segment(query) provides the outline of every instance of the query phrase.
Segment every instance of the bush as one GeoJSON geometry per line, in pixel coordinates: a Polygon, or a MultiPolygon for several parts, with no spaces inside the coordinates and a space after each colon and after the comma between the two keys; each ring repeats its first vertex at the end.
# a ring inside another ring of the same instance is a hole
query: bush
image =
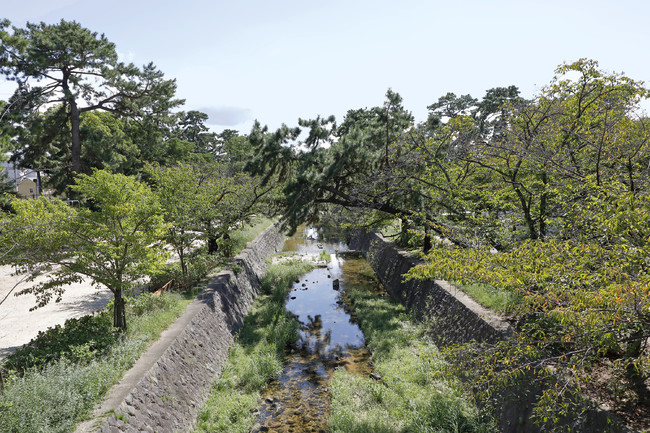
{"type": "Polygon", "coordinates": [[[206,252],[200,250],[188,258],[187,263],[187,275],[183,276],[180,264],[176,262],[168,264],[160,271],[152,276],[147,288],[147,290],[152,292],[158,290],[170,281],[173,281],[172,287],[177,290],[188,290],[198,281],[202,279],[209,273],[219,266],[224,264],[223,258],[219,255],[211,255],[206,252]]]}
{"type": "Polygon", "coordinates": [[[4,368],[22,373],[30,369],[40,369],[46,365],[64,358],[72,362],[85,363],[105,353],[110,347],[116,343],[118,336],[114,331],[111,315],[106,311],[96,315],[90,315],[75,319],[68,319],[63,326],[59,325],[41,332],[24,348],[7,357],[4,364],[4,368]]]}

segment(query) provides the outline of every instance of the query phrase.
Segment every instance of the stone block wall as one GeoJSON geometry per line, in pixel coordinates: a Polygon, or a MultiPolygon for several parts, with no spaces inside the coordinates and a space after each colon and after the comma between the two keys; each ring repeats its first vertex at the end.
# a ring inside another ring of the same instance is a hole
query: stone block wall
{"type": "Polygon", "coordinates": [[[472,341],[485,342],[494,342],[507,337],[513,333],[511,325],[493,312],[487,309],[445,281],[440,280],[428,281],[412,280],[404,282],[402,276],[419,262],[416,258],[398,248],[379,234],[360,232],[350,241],[350,247],[363,253],[380,280],[392,297],[398,300],[419,319],[429,321],[431,333],[439,345],[460,344],[472,341]]]}
{"type": "Polygon", "coordinates": [[[186,324],[151,367],[137,380],[121,402],[86,427],[76,430],[107,433],[136,432],[172,433],[189,431],[194,425],[199,409],[207,398],[211,382],[221,371],[226,361],[236,333],[240,328],[259,290],[261,277],[266,268],[266,258],[281,249],[284,237],[275,226],[271,226],[236,256],[230,270],[223,271],[210,281],[207,287],[188,308],[184,316],[186,324]]]}

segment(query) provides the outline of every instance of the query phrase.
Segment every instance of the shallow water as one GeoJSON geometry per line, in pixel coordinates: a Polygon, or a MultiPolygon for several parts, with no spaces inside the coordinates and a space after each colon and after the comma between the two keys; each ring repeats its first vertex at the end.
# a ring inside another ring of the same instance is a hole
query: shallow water
{"type": "Polygon", "coordinates": [[[295,433],[314,432],[325,432],[329,410],[329,381],[336,367],[345,368],[349,371],[367,375],[373,371],[369,353],[365,348],[363,334],[345,304],[345,291],[351,288],[377,290],[377,285],[369,266],[361,256],[347,253],[348,248],[344,243],[320,241],[319,231],[313,228],[304,228],[286,241],[283,251],[314,256],[325,250],[331,256],[326,268],[318,268],[304,275],[293,284],[286,307],[300,323],[300,339],[296,345],[287,349],[287,362],[281,376],[269,386],[265,393],[263,402],[259,410],[258,421],[252,431],[287,432],[295,433]]]}

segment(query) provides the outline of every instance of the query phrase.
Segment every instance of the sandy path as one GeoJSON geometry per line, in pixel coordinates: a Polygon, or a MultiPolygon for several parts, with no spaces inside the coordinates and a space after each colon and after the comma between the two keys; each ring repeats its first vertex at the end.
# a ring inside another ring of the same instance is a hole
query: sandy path
{"type": "MultiPolygon", "coordinates": [[[[3,303],[2,301],[20,280],[24,276],[12,276],[12,266],[0,266],[0,320],[0,358],[6,356],[36,337],[39,331],[43,331],[58,324],[63,324],[67,319],[80,317],[101,309],[112,299],[113,295],[109,290],[104,288],[100,289],[91,285],[89,279],[67,286],[63,298],[59,303],[51,302],[46,306],[30,312],[30,308],[36,305],[35,296],[30,294],[18,296],[14,296],[14,293],[28,286],[24,283],[19,284],[3,303]]],[[[42,281],[45,277],[40,277],[38,281],[42,281]]]]}
{"type": "MultiPolygon", "coordinates": [[[[13,266],[0,266],[0,359],[12,353],[37,336],[39,332],[59,324],[64,324],[67,319],[80,317],[94,312],[104,307],[113,297],[112,293],[106,288],[98,288],[90,284],[90,279],[86,278],[83,283],[76,283],[67,286],[62,299],[59,303],[51,302],[46,306],[30,312],[29,309],[36,305],[36,296],[29,294],[14,297],[15,293],[29,286],[20,282],[24,276],[13,276],[13,266]],[[13,290],[4,302],[2,300],[13,290]],[[14,290],[16,283],[20,284],[14,290]]],[[[196,241],[188,253],[202,245],[202,241],[196,241]]],[[[172,254],[167,263],[179,260],[177,254],[172,254]]],[[[33,284],[43,281],[46,277],[39,277],[33,284]]]]}

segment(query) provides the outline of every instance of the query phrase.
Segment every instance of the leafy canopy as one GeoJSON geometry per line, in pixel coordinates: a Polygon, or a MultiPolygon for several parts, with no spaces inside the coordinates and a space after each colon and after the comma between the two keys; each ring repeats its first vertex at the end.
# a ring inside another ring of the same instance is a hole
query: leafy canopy
{"type": "Polygon", "coordinates": [[[166,227],[161,214],[161,207],[157,197],[149,187],[133,178],[99,169],[91,175],[80,175],[72,188],[87,200],[93,208],[79,208],[68,206],[62,201],[43,197],[33,200],[23,200],[15,199],[12,204],[16,213],[3,215],[1,239],[4,255],[1,262],[28,267],[27,281],[32,283],[37,276],[46,273],[47,279],[21,291],[17,294],[33,293],[37,299],[37,306],[43,306],[53,298],[59,300],[67,284],[80,281],[87,276],[93,284],[106,286],[115,295],[115,309],[114,326],[124,328],[126,324],[124,313],[123,293],[136,287],[142,283],[142,279],[162,266],[168,256],[161,246],[166,227]]]}

